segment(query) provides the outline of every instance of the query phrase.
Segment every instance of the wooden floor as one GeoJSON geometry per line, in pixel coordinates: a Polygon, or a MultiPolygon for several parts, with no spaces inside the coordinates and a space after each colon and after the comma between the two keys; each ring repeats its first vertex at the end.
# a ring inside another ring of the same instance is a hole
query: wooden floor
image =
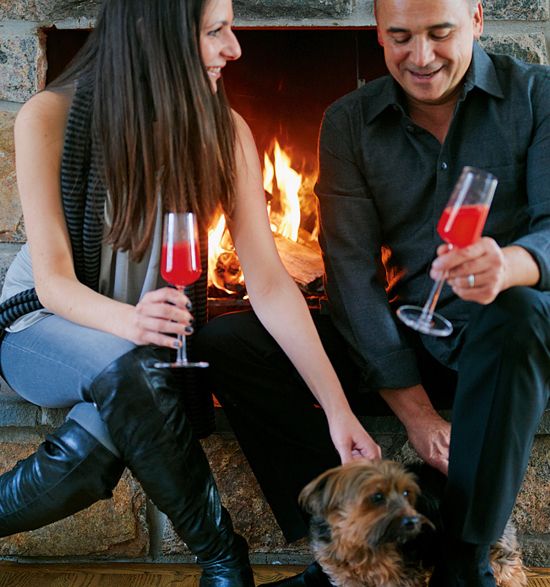
{"type": "MultiPolygon", "coordinates": [[[[200,569],[189,565],[167,564],[103,564],[83,566],[54,564],[45,565],[5,563],[0,563],[0,587],[197,587],[200,569]]],[[[297,573],[302,568],[289,566],[268,565],[253,567],[257,584],[273,581],[297,573]]],[[[531,569],[529,573],[529,587],[550,587],[550,569],[531,569]]]]}

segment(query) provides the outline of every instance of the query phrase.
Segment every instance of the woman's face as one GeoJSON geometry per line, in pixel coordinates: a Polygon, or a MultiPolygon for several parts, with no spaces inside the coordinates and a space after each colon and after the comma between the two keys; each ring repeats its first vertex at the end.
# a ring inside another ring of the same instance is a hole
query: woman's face
{"type": "Polygon", "coordinates": [[[221,76],[221,71],[228,61],[239,59],[241,52],[241,48],[232,30],[233,16],[232,0],[207,0],[202,19],[200,35],[200,48],[202,60],[206,68],[211,84],[213,92],[217,92],[217,81],[221,76]]]}

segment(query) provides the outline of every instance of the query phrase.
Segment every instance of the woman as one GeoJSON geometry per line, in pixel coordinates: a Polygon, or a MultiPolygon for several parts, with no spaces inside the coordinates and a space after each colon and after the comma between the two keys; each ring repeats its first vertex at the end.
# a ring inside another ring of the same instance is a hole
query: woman
{"type": "Polygon", "coordinates": [[[158,508],[164,511],[203,567],[201,586],[254,585],[245,541],[234,533],[228,514],[222,505],[207,462],[184,414],[173,371],[154,368],[155,360],[174,348],[176,334],[190,335],[194,326],[190,300],[164,284],[159,275],[161,220],[164,210],[194,210],[204,229],[220,206],[228,216],[232,235],[246,276],[251,302],[261,321],[286,352],[325,410],[335,445],[344,461],[357,454],[377,458],[379,449],[352,414],[334,372],[322,348],[303,299],[278,258],[268,223],[257,152],[249,128],[228,106],[217,86],[224,65],[240,56],[240,48],[231,28],[233,17],[231,0],[108,0],[103,3],[94,31],[74,64],[58,82],[23,105],[16,122],[17,173],[28,239],[6,276],[2,300],[9,306],[14,295],[34,287],[42,308],[17,319],[6,332],[0,348],[0,366],[6,380],[22,397],[42,406],[72,408],[64,425],[49,437],[36,453],[0,478],[0,535],[4,536],[50,523],[110,495],[126,465],[158,508]]]}

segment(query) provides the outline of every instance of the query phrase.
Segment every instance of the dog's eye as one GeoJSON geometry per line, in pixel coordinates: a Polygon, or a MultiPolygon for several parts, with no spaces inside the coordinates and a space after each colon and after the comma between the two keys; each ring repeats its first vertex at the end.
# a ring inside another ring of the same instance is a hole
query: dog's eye
{"type": "Polygon", "coordinates": [[[370,500],[371,498],[372,503],[377,504],[377,505],[385,502],[385,497],[383,493],[382,492],[378,492],[374,494],[372,494],[370,500]]]}
{"type": "Polygon", "coordinates": [[[404,490],[403,492],[403,496],[406,497],[410,496],[409,495],[409,490],[404,490]]]}

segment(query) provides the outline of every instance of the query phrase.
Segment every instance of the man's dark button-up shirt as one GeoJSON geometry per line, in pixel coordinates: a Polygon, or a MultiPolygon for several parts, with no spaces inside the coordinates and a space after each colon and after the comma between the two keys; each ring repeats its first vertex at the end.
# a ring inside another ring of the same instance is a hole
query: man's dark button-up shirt
{"type": "MultiPolygon", "coordinates": [[[[406,340],[406,334],[395,318],[395,308],[403,303],[423,304],[432,285],[428,270],[441,240],[436,231],[437,221],[465,164],[491,171],[499,181],[484,232],[503,246],[514,243],[530,251],[540,269],[539,289],[550,290],[550,67],[525,64],[506,56],[488,55],[475,43],[471,65],[444,144],[413,122],[407,113],[406,101],[400,88],[389,75],[372,82],[336,102],[326,112],[320,136],[320,175],[316,188],[321,210],[322,242],[326,268],[327,292],[333,319],[353,349],[369,388],[404,387],[420,383],[415,356],[406,340]]],[[[437,309],[455,324],[455,333],[449,339],[422,338],[426,347],[443,363],[454,368],[463,330],[474,304],[459,300],[446,285],[437,309]]]]}

